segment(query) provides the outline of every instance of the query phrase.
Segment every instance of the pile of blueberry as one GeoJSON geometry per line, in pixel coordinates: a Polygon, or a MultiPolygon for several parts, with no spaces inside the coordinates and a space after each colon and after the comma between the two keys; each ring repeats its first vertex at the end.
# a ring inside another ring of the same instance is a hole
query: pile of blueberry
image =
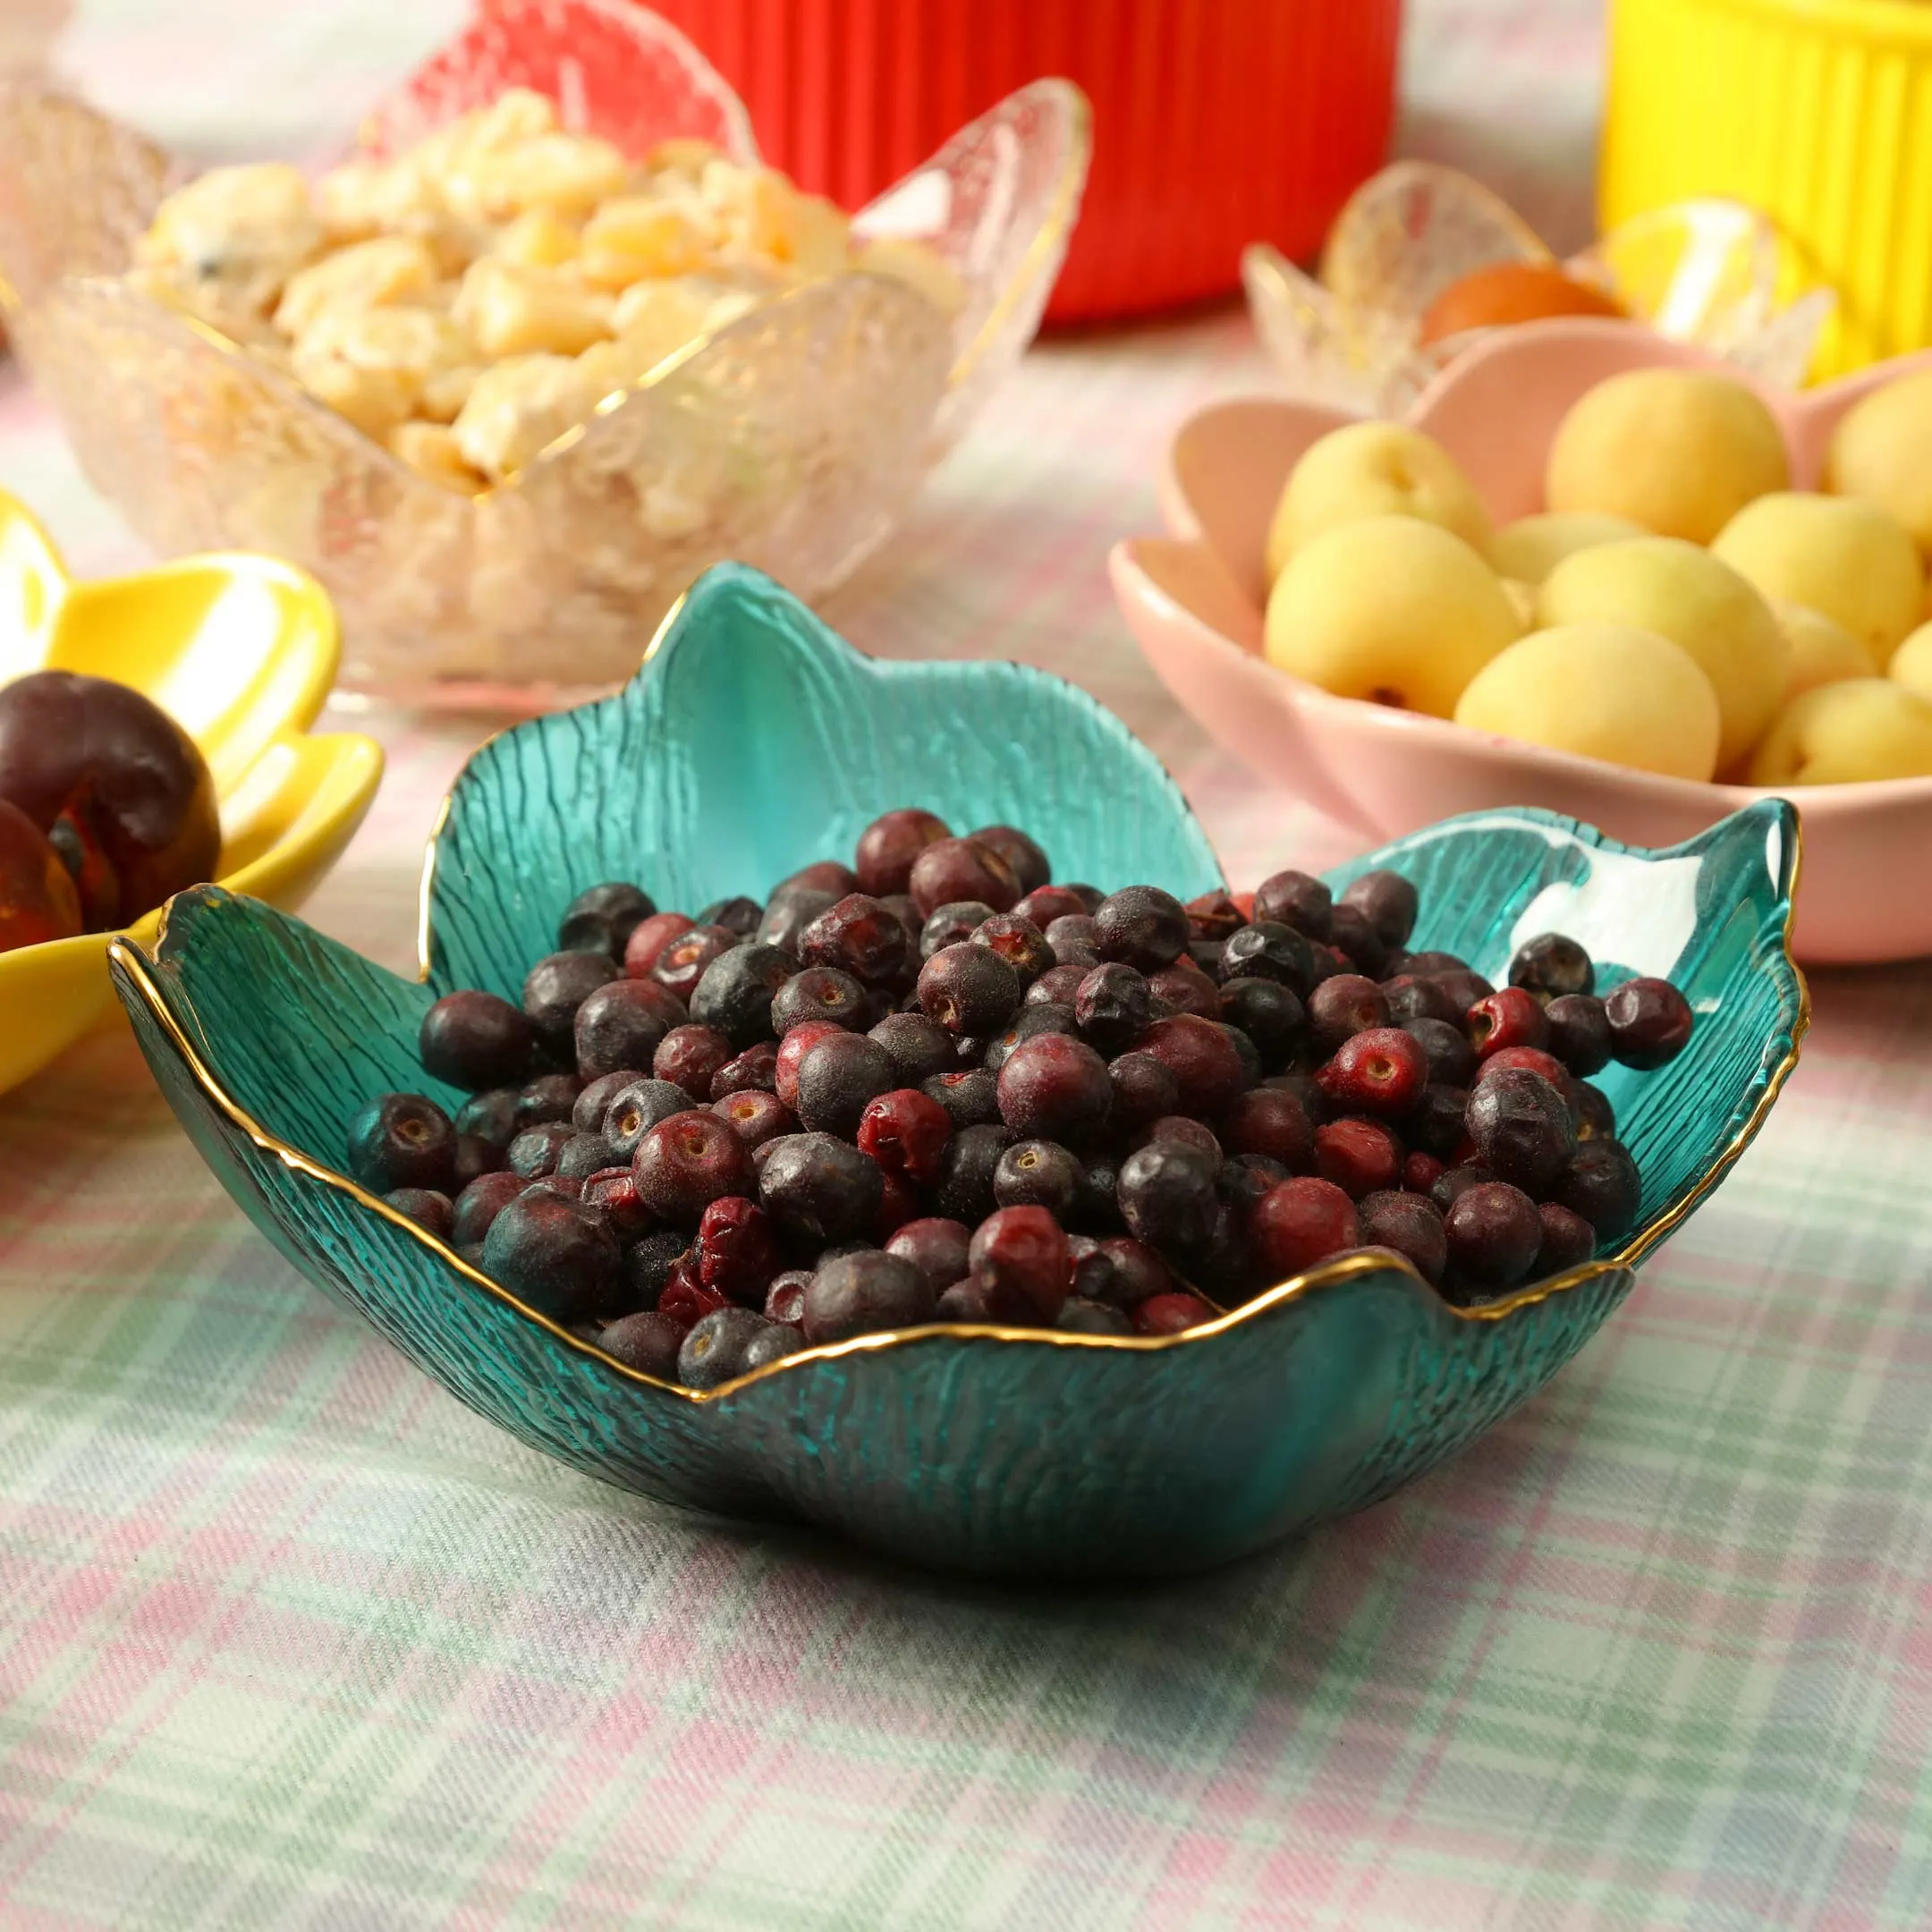
{"type": "Polygon", "coordinates": [[[767,902],[724,900],[691,919],[625,884],[594,886],[565,910],[555,952],[531,969],[518,1006],[483,990],[450,993],[425,1015],[419,1049],[427,1072],[474,1095],[453,1118],[422,1094],[384,1094],[358,1115],[348,1148],[352,1173],[508,1290],[639,1370],[707,1389],[807,1345],[936,1321],[1004,1323],[1114,1335],[1176,1334],[1322,1260],[1364,1248],[1396,1250],[1453,1303],[1467,1306],[1576,1264],[1634,1224],[1640,1178],[1592,1074],[1610,1062],[1657,1068],[1687,1043],[1691,1009],[1667,981],[1638,978],[1599,998],[1589,953],[1554,933],[1524,944],[1498,989],[1450,953],[1405,950],[1418,911],[1414,886],[1393,871],[1368,873],[1341,894],[1295,870],[1272,876],[1245,902],[1217,890],[1185,904],[1159,888],[1055,885],[1039,846],[1004,826],[959,837],[929,811],[900,809],[866,829],[851,868],[826,860],[782,881],[767,902]]]}

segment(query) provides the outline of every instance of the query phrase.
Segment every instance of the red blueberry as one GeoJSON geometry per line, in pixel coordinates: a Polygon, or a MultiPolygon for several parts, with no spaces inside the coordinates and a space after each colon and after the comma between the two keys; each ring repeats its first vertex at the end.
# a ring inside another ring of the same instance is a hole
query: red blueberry
{"type": "Polygon", "coordinates": [[[1018,1136],[1077,1144],[1098,1131],[1106,1123],[1112,1106],[1113,1090],[1106,1064],[1092,1048],[1069,1035],[1046,1031],[1021,1041],[1007,1056],[998,1073],[996,1093],[1001,1116],[1006,1127],[1018,1136]]]}
{"type": "Polygon", "coordinates": [[[1400,1028],[1381,1027],[1355,1033],[1343,1042],[1316,1076],[1326,1097],[1339,1109],[1366,1113],[1378,1117],[1397,1118],[1411,1111],[1428,1081],[1429,1062],[1422,1046],[1412,1035],[1400,1028]]]}
{"type": "Polygon", "coordinates": [[[1275,1284],[1307,1270],[1327,1257],[1359,1245],[1361,1234],[1356,1210],[1348,1193],[1326,1179],[1302,1176],[1285,1181],[1266,1193],[1249,1213],[1249,1233],[1256,1261],[1266,1279],[1275,1284]]]}
{"type": "Polygon", "coordinates": [[[903,1088],[886,1091],[868,1101],[860,1116],[856,1133],[857,1145],[889,1176],[903,1175],[923,1183],[936,1179],[953,1127],[950,1114],[937,1100],[916,1089],[903,1088]]]}
{"type": "Polygon", "coordinates": [[[950,827],[934,813],[916,807],[888,811],[872,822],[860,836],[855,855],[855,869],[860,892],[876,898],[906,892],[914,862],[928,846],[952,836],[950,827]]]}
{"type": "Polygon", "coordinates": [[[804,1058],[821,1040],[845,1030],[835,1021],[815,1021],[800,1023],[786,1033],[779,1046],[775,1067],[775,1095],[781,1103],[795,1112],[797,1107],[799,1071],[804,1058]]]}
{"type": "Polygon", "coordinates": [[[1135,1050],[1151,1054],[1174,1074],[1179,1089],[1181,1111],[1199,1116],[1216,1117],[1232,1106],[1247,1086],[1247,1073],[1237,1050],[1219,1024],[1196,1015],[1182,1013],[1155,1021],[1135,1044],[1135,1050]]]}
{"type": "Polygon", "coordinates": [[[1693,1027],[1693,1013],[1683,995],[1671,983],[1653,977],[1630,979],[1612,991],[1604,1001],[1613,1055],[1620,1063],[1642,1071],[1654,1070],[1674,1059],[1687,1043],[1693,1027]]]}
{"type": "Polygon", "coordinates": [[[937,841],[922,848],[911,868],[907,888],[922,919],[929,917],[939,906],[957,902],[973,901],[987,904],[996,912],[1011,911],[1021,896],[1021,888],[1010,863],[996,850],[973,839],[952,837],[937,841]]]}
{"type": "Polygon", "coordinates": [[[1356,1199],[1399,1185],[1402,1152],[1394,1134],[1378,1122],[1352,1117],[1327,1123],[1315,1131],[1316,1165],[1320,1175],[1356,1199]]]}
{"type": "Polygon", "coordinates": [[[709,1203],[724,1196],[750,1194],[754,1184],[750,1153],[728,1123],[709,1111],[691,1110],[674,1115],[653,1127],[640,1141],[632,1161],[640,1194],[649,1210],[674,1225],[696,1227],[709,1203]]]}
{"type": "Polygon", "coordinates": [[[1480,1061],[1498,1051],[1519,1046],[1545,1048],[1548,1038],[1548,1026],[1542,1006],[1531,994],[1521,987],[1506,987],[1475,1002],[1468,1010],[1464,1024],[1480,1061]]]}
{"type": "Polygon", "coordinates": [[[970,1275],[998,1320],[1050,1323],[1056,1318],[1070,1289],[1070,1257],[1066,1236],[1050,1213],[1039,1207],[1024,1206],[997,1209],[982,1223],[971,1239],[969,1253],[970,1275]]]}
{"type": "Polygon", "coordinates": [[[1182,1292],[1155,1294],[1135,1304],[1131,1313],[1135,1333],[1146,1335],[1167,1335],[1181,1333],[1216,1318],[1215,1309],[1197,1296],[1182,1292]]]}

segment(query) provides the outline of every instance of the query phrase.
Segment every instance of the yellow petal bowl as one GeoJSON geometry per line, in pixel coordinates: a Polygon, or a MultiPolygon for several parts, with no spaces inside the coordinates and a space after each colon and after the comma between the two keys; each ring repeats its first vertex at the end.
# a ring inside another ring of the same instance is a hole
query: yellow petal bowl
{"type": "MultiPolygon", "coordinates": [[[[45,532],[21,504],[0,491],[0,686],[34,670],[55,668],[112,678],[141,691],[183,724],[208,759],[220,801],[223,841],[219,883],[289,909],[300,903],[336,860],[364,817],[382,775],[382,750],[358,734],[309,735],[335,680],[340,643],[334,609],[322,589],[302,572],[263,557],[231,554],[184,559],[137,575],[89,583],[72,582],[45,532]]],[[[19,1084],[87,1031],[114,1003],[105,959],[111,934],[90,934],[0,953],[0,1092],[19,1084]]],[[[150,944],[159,925],[158,911],[129,928],[131,937],[150,944]]]]}

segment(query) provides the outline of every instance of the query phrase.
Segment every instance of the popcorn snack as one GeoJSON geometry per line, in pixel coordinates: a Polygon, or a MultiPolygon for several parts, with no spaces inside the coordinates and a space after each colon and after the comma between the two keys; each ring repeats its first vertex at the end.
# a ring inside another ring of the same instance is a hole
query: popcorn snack
{"type": "Polygon", "coordinates": [[[953,268],[933,250],[906,240],[854,242],[845,214],[770,169],[737,164],[702,140],[671,140],[635,160],[606,140],[562,129],[552,100],[515,88],[391,158],[354,158],[311,182],[285,163],[216,168],[166,198],[138,247],[139,284],[288,371],[302,387],[425,477],[456,492],[479,493],[513,476],[551,443],[688,345],[789,290],[857,270],[894,276],[951,317],[965,307],[966,289],[953,268]]]}

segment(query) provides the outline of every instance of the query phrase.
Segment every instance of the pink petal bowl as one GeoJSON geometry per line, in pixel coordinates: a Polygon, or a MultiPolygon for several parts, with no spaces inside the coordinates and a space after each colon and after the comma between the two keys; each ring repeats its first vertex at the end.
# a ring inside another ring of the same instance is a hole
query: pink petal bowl
{"type": "MultiPolygon", "coordinates": [[[[1376,843],[1459,813],[1521,805],[1541,807],[1588,822],[1628,843],[1655,847],[1680,843],[1767,792],[1758,788],[1665,778],[1475,731],[1448,721],[1332,695],[1268,665],[1262,656],[1266,532],[1282,487],[1301,453],[1326,431],[1357,419],[1350,412],[1309,402],[1253,397],[1200,411],[1177,432],[1159,487],[1169,538],[1122,541],[1109,558],[1113,585],[1130,627],[1158,676],[1211,735],[1260,775],[1376,843]]],[[[1464,468],[1498,525],[1542,510],[1545,457],[1561,418],[1581,393],[1608,377],[1636,367],[1716,368],[1757,388],[1786,436],[1794,488],[1816,487],[1832,428],[1852,403],[1897,376],[1932,365],[1932,351],[1889,361],[1812,391],[1792,392],[1758,382],[1710,352],[1623,322],[1577,318],[1520,325],[1473,348],[1422,394],[1404,418],[1437,438],[1464,468]]],[[[1874,962],[1932,953],[1932,897],[1911,884],[1932,874],[1932,778],[1789,788],[1801,817],[1806,855],[1794,936],[1797,956],[1811,963],[1874,962]]]]}

